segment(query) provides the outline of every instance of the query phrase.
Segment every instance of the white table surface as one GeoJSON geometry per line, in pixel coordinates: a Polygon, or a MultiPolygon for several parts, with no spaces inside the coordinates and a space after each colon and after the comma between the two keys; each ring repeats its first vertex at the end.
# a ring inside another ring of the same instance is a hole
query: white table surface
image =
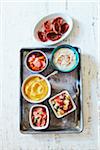
{"type": "Polygon", "coordinates": [[[28,2],[22,2],[16,1],[12,2],[6,1],[0,2],[1,5],[0,10],[0,16],[1,20],[0,23],[1,29],[0,33],[1,37],[0,46],[0,52],[2,55],[2,79],[2,94],[0,106],[1,110],[0,117],[2,118],[2,122],[0,118],[0,150],[97,150],[98,130],[97,105],[97,101],[100,96],[97,90],[98,57],[99,59],[98,52],[98,27],[97,29],[98,18],[97,9],[98,5],[96,2],[86,1],[82,2],[56,1],[50,2],[50,0],[46,1],[28,2]],[[50,13],[57,12],[66,12],[74,18],[74,28],[72,32],[68,38],[61,43],[70,44],[81,48],[82,60],[82,65],[83,87],[83,93],[84,125],[84,131],[80,134],[58,134],[28,135],[24,135],[20,133],[19,128],[19,82],[19,52],[21,48],[26,47],[32,47],[41,46],[33,40],[33,28],[36,21],[40,18],[50,13]]]}

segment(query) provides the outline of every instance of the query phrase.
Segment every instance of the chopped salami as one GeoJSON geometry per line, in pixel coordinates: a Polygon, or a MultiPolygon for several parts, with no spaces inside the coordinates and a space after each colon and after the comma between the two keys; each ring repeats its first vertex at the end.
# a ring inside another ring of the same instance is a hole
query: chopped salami
{"type": "Polygon", "coordinates": [[[63,24],[64,20],[63,18],[59,17],[58,17],[54,19],[52,23],[53,24],[57,23],[61,25],[63,24]]]}
{"type": "Polygon", "coordinates": [[[50,20],[46,21],[44,24],[44,28],[45,32],[48,32],[52,30],[52,24],[50,20]]]}
{"type": "Polygon", "coordinates": [[[40,71],[44,69],[46,65],[46,60],[45,56],[41,53],[38,52],[34,53],[33,51],[33,54],[30,54],[27,60],[27,64],[29,68],[33,71],[40,71]]]}
{"type": "Polygon", "coordinates": [[[57,35],[59,33],[60,35],[61,31],[61,25],[57,23],[56,22],[53,26],[53,30],[57,35]]]}
{"type": "Polygon", "coordinates": [[[68,30],[69,26],[67,23],[64,23],[61,27],[61,33],[63,34],[68,30]]]}
{"type": "Polygon", "coordinates": [[[61,38],[61,34],[56,34],[55,32],[51,32],[47,34],[47,38],[52,41],[55,41],[61,38]]]}
{"type": "Polygon", "coordinates": [[[46,36],[45,32],[38,31],[38,36],[39,38],[42,42],[46,42],[48,40],[46,36]]]}

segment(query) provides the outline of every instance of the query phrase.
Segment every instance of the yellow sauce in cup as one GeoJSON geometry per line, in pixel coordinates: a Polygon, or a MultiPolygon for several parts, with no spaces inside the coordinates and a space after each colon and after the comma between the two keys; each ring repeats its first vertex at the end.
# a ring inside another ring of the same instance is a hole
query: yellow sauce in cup
{"type": "Polygon", "coordinates": [[[46,97],[48,93],[48,86],[46,81],[40,77],[36,76],[35,76],[31,78],[29,78],[29,81],[28,79],[24,86],[24,92],[27,98],[33,101],[39,101],[46,97]]]}

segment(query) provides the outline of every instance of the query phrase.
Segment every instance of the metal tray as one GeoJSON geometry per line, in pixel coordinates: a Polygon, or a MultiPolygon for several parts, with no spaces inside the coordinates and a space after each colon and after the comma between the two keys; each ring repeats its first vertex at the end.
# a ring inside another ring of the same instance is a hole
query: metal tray
{"type": "MultiPolygon", "coordinates": [[[[41,103],[44,104],[49,108],[50,114],[50,123],[48,128],[44,130],[38,131],[33,130],[30,125],[29,122],[29,112],[30,108],[33,104],[30,103],[25,100],[22,95],[21,90],[21,86],[24,79],[32,73],[28,71],[24,64],[24,60],[27,53],[31,51],[36,49],[41,50],[45,52],[49,60],[49,64],[47,68],[41,74],[45,76],[46,76],[54,70],[50,62],[51,53],[54,48],[26,48],[20,50],[20,131],[23,133],[64,133],[78,133],[82,132],[83,128],[83,115],[82,106],[83,108],[82,101],[82,83],[81,72],[81,68],[80,61],[78,66],[76,69],[69,73],[63,73],[59,72],[59,73],[55,75],[50,77],[49,80],[52,87],[51,97],[60,92],[63,90],[67,89],[74,100],[75,104],[76,104],[77,108],[75,111],[64,117],[60,119],[57,119],[54,114],[48,102],[48,98],[45,102],[41,103]],[[76,95],[76,99],[75,97],[76,95]]],[[[80,57],[80,49],[76,47],[73,47],[78,51],[80,57]]]]}

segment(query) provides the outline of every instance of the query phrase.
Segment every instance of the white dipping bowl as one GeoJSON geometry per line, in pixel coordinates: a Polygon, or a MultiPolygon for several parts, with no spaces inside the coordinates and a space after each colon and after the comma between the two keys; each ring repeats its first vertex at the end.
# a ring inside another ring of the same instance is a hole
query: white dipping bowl
{"type": "Polygon", "coordinates": [[[53,45],[58,43],[62,41],[69,35],[72,30],[73,26],[73,21],[71,17],[65,13],[54,13],[52,14],[51,14],[42,18],[41,20],[37,22],[34,28],[33,35],[34,35],[34,39],[40,43],[40,44],[47,45],[53,45]],[[47,40],[49,41],[43,42],[39,39],[38,34],[37,34],[40,29],[41,31],[41,27],[44,22],[50,19],[51,20],[55,18],[58,18],[56,17],[61,17],[66,21],[64,22],[68,23],[69,27],[69,29],[63,34],[61,38],[55,41],[47,40]]]}
{"type": "Polygon", "coordinates": [[[35,105],[30,108],[29,117],[30,126],[34,129],[37,130],[42,130],[47,128],[49,124],[49,111],[47,106],[38,104],[39,105],[35,105]],[[47,116],[47,120],[46,125],[42,127],[38,127],[33,125],[31,116],[32,114],[32,110],[37,107],[41,107],[46,109],[47,116]]]}

